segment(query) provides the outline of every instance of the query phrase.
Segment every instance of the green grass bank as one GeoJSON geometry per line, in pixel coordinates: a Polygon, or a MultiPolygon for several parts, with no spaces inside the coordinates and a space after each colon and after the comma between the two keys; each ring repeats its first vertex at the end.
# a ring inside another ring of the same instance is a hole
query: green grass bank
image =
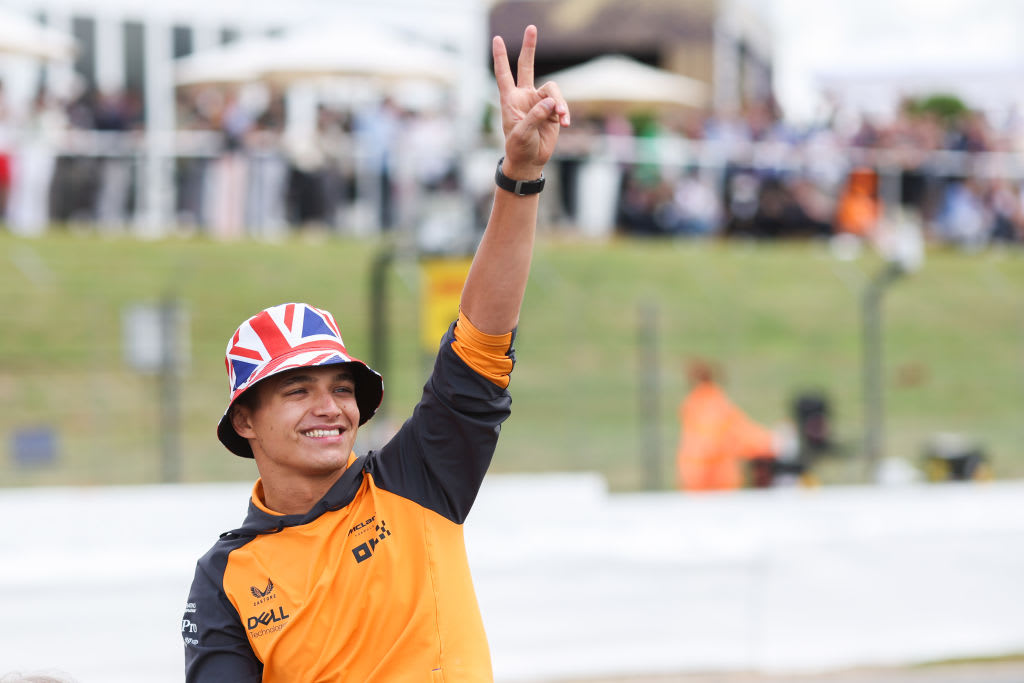
{"type": "MultiPolygon", "coordinates": [[[[788,418],[790,398],[803,389],[823,389],[832,401],[834,433],[848,446],[848,455],[824,463],[819,474],[826,483],[855,481],[861,476],[862,394],[861,294],[880,266],[873,257],[838,262],[824,243],[721,243],[622,241],[600,244],[542,239],[538,246],[517,340],[518,365],[512,380],[513,415],[504,428],[492,472],[597,470],[619,491],[640,488],[653,462],[662,488],[672,486],[678,403],[685,393],[684,365],[693,356],[713,359],[725,370],[727,391],[752,417],[770,426],[788,418]],[[654,389],[642,380],[641,363],[657,368],[654,389]],[[641,345],[643,320],[653,321],[654,340],[641,345]]],[[[253,479],[254,466],[224,451],[213,432],[228,395],[222,358],[227,338],[241,320],[267,306],[288,301],[306,301],[335,313],[350,351],[370,361],[369,275],[377,243],[339,238],[296,238],[281,244],[176,239],[154,242],[59,233],[32,241],[0,234],[0,485],[113,484],[157,481],[160,476],[160,416],[157,378],[135,372],[125,361],[121,327],[124,308],[172,294],[185,304],[190,317],[190,361],[181,381],[182,479],[189,481],[253,479]],[[24,467],[13,460],[12,435],[35,425],[55,429],[59,457],[51,467],[24,467]]],[[[937,432],[963,432],[983,442],[997,478],[1024,477],[1024,251],[971,253],[931,250],[923,269],[892,284],[884,299],[885,453],[916,462],[925,439],[937,432]]],[[[389,340],[385,414],[367,425],[384,432],[409,414],[425,377],[425,360],[418,345],[419,271],[416,262],[400,260],[387,272],[389,340]]]]}

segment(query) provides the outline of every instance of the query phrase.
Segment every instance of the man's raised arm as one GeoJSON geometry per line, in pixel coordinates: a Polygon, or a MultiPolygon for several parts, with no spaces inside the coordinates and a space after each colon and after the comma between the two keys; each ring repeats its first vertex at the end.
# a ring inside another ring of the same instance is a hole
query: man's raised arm
{"type": "MultiPolygon", "coordinates": [[[[539,201],[539,194],[517,195],[515,191],[498,188],[486,229],[475,256],[462,293],[461,311],[482,333],[503,334],[516,327],[527,282],[534,243],[539,201]]],[[[534,59],[537,42],[537,28],[531,25],[526,28],[518,63],[518,79],[513,78],[504,41],[496,35],[492,43],[495,76],[499,91],[503,133],[505,138],[505,153],[500,172],[513,181],[533,181],[539,179],[555,148],[560,128],[570,124],[569,110],[555,83],[548,82],[538,88],[534,88],[534,59]]]]}

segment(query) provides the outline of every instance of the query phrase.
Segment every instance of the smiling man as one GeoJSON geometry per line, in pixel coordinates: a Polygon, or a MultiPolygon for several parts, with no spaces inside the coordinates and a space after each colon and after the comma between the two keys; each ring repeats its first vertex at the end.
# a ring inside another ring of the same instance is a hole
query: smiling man
{"type": "Polygon", "coordinates": [[[242,527],[224,534],[198,564],[182,622],[187,681],[479,682],[493,680],[488,647],[466,557],[462,528],[493,454],[500,427],[511,411],[507,387],[514,360],[512,344],[530,267],[544,166],[554,150],[560,128],[569,125],[569,111],[555,84],[533,85],[533,68],[537,31],[527,27],[514,80],[503,41],[496,36],[492,45],[506,151],[495,172],[496,190],[491,215],[463,288],[459,316],[442,339],[434,369],[411,416],[386,446],[358,457],[352,452],[358,428],[373,416],[383,395],[382,377],[347,351],[334,316],[307,304],[289,303],[271,307],[244,321],[227,343],[226,362],[230,388],[229,404],[218,426],[218,438],[235,455],[254,459],[259,473],[242,527]]]}

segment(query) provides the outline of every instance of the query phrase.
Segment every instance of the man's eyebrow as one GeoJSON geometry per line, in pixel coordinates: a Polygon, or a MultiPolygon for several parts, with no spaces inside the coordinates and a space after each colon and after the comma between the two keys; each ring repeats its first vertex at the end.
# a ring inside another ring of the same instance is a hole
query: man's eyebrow
{"type": "Polygon", "coordinates": [[[298,384],[308,382],[313,380],[313,376],[306,374],[292,374],[282,379],[280,383],[281,386],[286,386],[294,384],[298,384]]]}
{"type": "MultiPolygon", "coordinates": [[[[307,374],[292,374],[282,379],[280,385],[282,387],[314,381],[313,375],[307,374]]],[[[337,372],[332,379],[334,381],[343,380],[354,381],[354,374],[346,368],[337,372]]]]}

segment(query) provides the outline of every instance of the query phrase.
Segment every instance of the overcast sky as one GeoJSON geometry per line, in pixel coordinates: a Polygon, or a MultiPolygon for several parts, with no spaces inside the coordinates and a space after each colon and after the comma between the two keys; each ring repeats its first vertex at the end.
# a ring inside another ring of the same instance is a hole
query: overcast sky
{"type": "Polygon", "coordinates": [[[776,87],[786,111],[797,117],[810,115],[815,104],[813,80],[817,73],[932,73],[944,71],[1024,70],[1024,0],[772,0],[775,6],[776,54],[776,87]]]}

